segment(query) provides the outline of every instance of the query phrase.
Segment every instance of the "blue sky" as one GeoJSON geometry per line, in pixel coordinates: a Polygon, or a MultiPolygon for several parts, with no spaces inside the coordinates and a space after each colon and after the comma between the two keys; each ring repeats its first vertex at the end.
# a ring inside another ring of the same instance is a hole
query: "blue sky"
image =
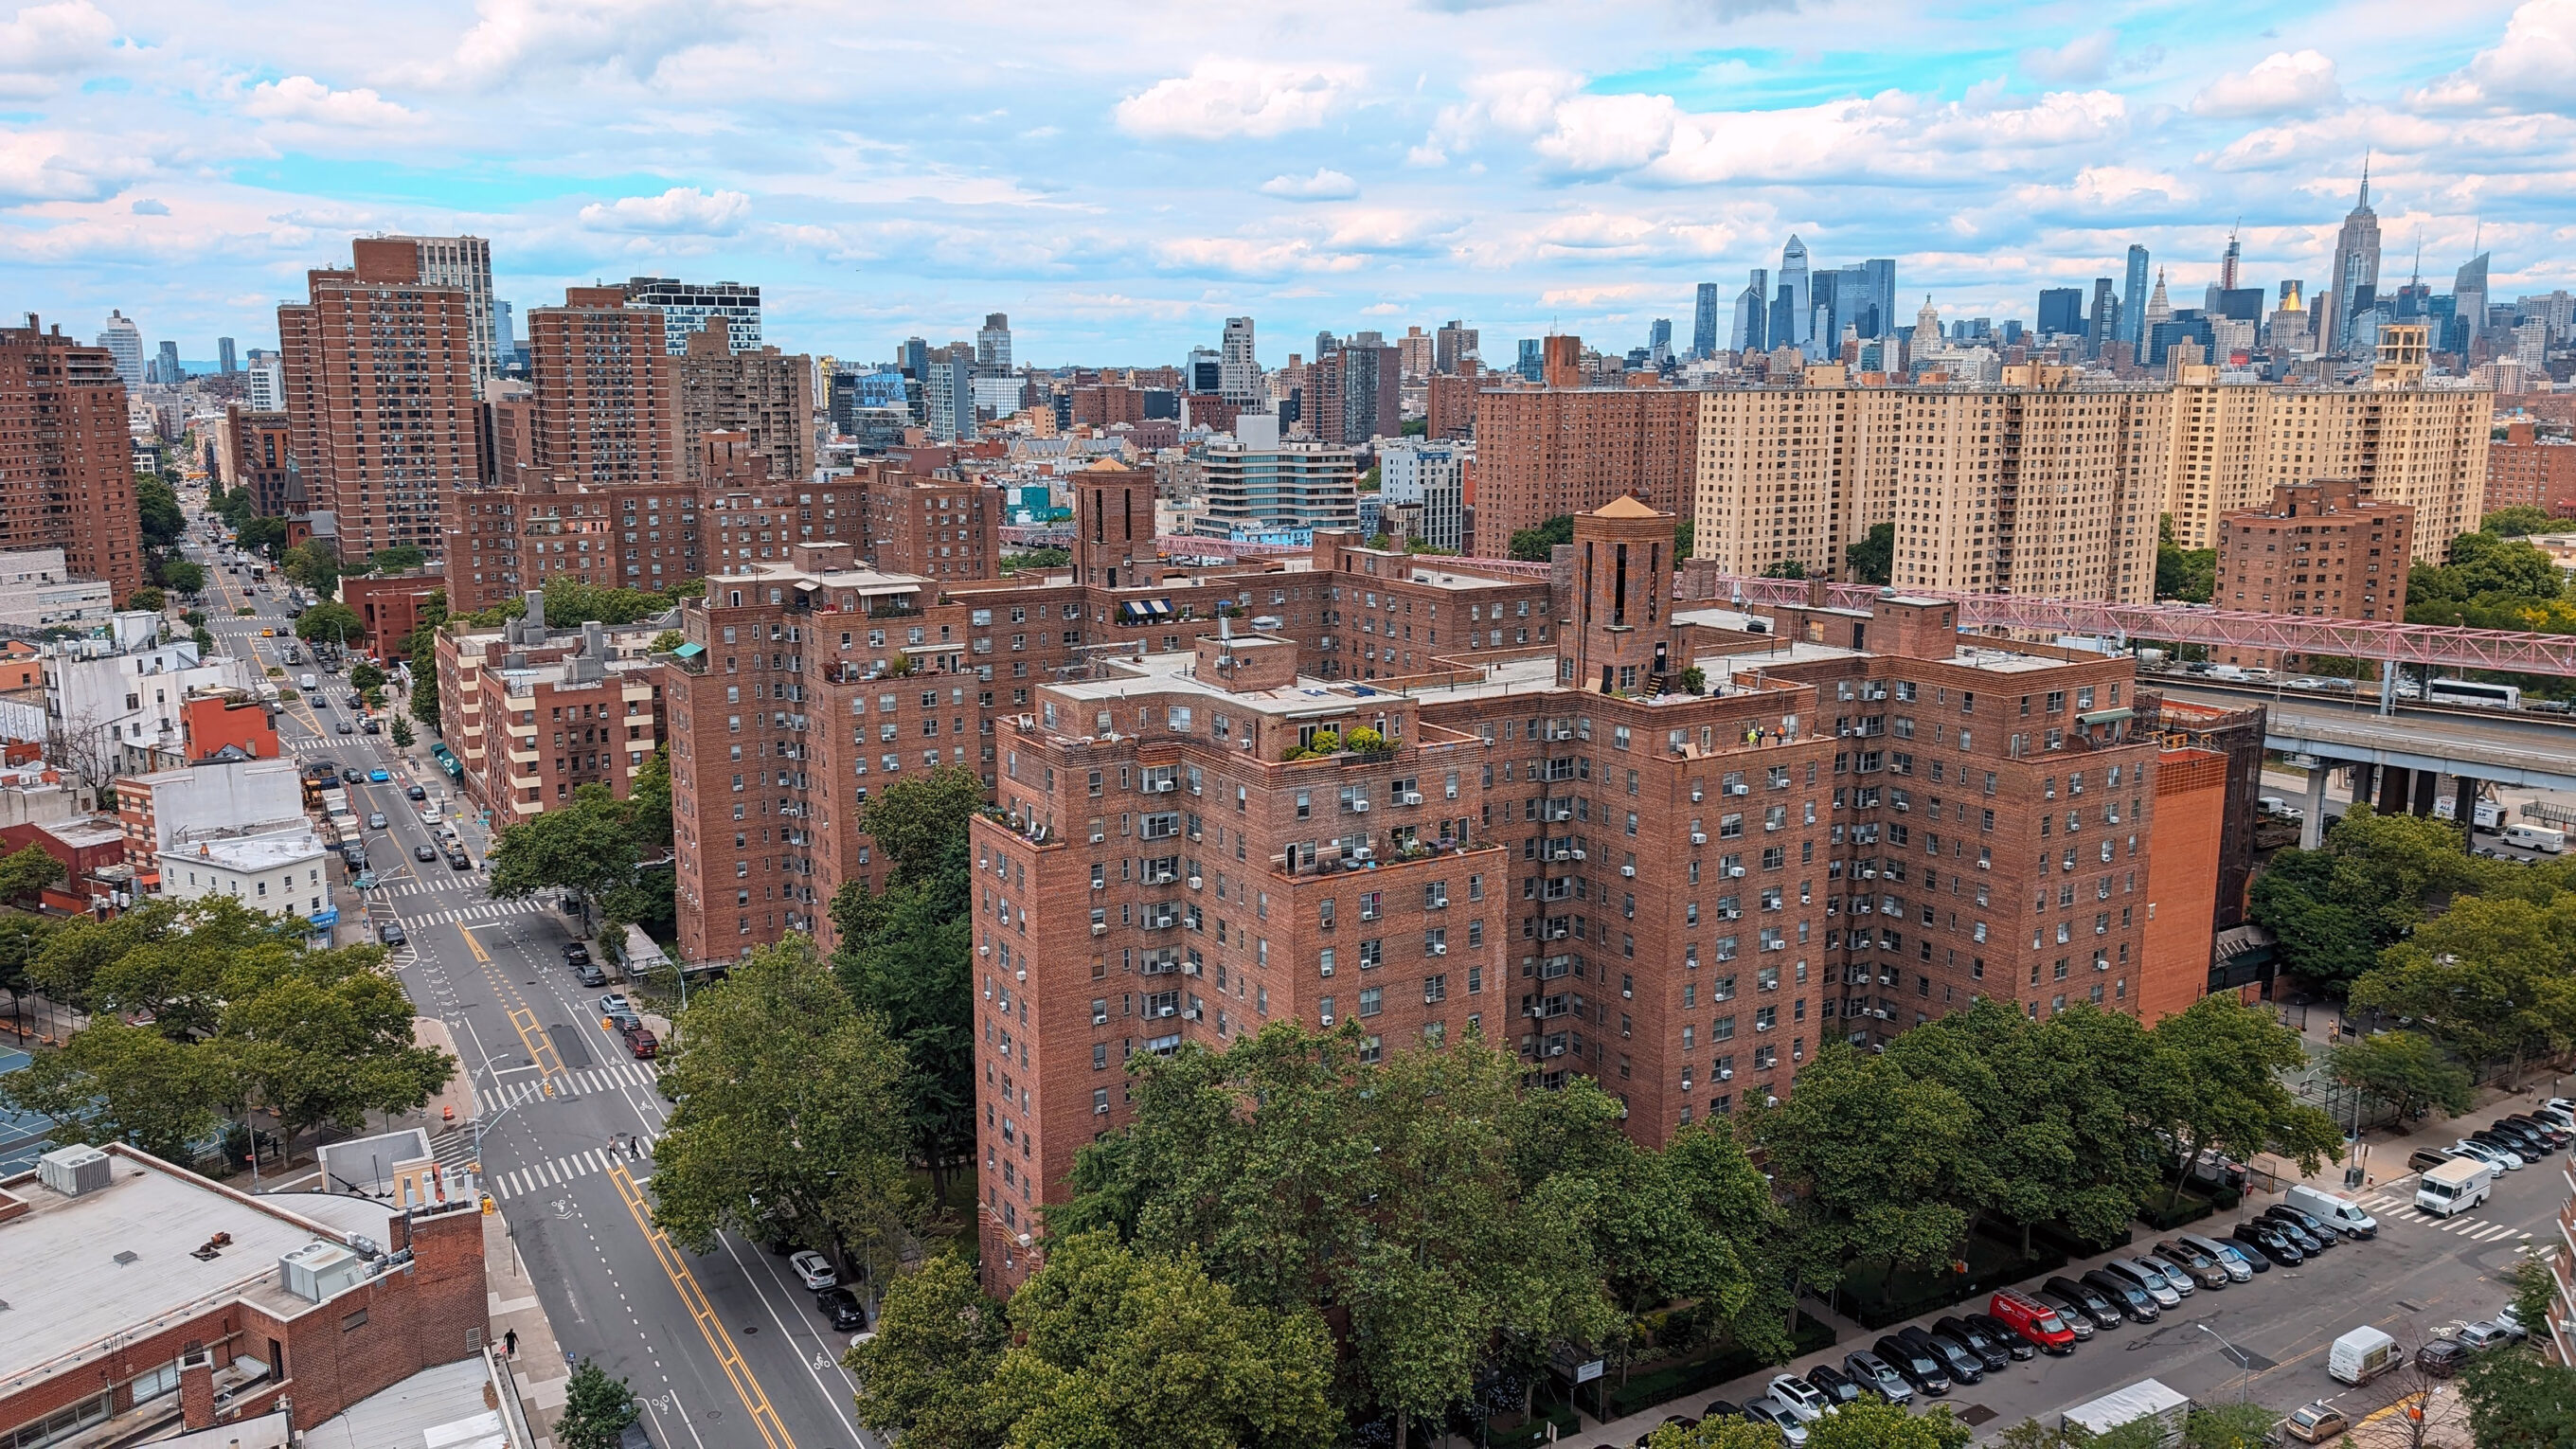
{"type": "Polygon", "coordinates": [[[1946,315],[2030,316],[2039,289],[2113,274],[2132,240],[2148,245],[2179,298],[2196,297],[2240,217],[2248,278],[2319,280],[2367,150],[2391,269],[2402,276],[2420,237],[2426,272],[2445,281],[2481,234],[2502,296],[2569,285],[2576,165],[2576,2],[1916,5],[1810,0],[1331,0],[1273,11],[1177,4],[864,6],[797,0],[487,0],[386,5],[153,0],[0,1],[0,302],[90,334],[112,306],[201,359],[219,334],[273,346],[275,305],[367,231],[471,232],[492,238],[500,294],[525,309],[594,279],[653,273],[760,283],[772,340],[793,349],[882,360],[903,337],[965,338],[989,310],[1010,313],[1024,361],[1172,363],[1239,312],[1257,317],[1265,363],[1310,350],[1315,330],[1477,324],[1491,358],[1552,327],[1625,349],[1665,315],[1686,340],[1694,283],[1735,290],[1796,231],[1822,265],[1893,255],[1905,313],[1927,293],[1946,315]]]}

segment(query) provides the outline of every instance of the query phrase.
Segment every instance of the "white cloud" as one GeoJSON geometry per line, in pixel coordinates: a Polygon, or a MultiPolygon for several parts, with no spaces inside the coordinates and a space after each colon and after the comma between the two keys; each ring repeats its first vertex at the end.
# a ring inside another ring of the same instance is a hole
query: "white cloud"
{"type": "Polygon", "coordinates": [[[2467,67],[2410,96],[2409,100],[2435,110],[2517,105],[2564,111],[2576,106],[2576,0],[2530,0],[2514,11],[2497,46],[2479,52],[2467,67]]]}
{"type": "Polygon", "coordinates": [[[476,0],[477,23],[461,38],[450,61],[421,69],[422,77],[480,85],[498,84],[531,69],[554,65],[583,71],[606,66],[638,79],[656,76],[665,60],[684,51],[728,40],[738,33],[735,7],[699,4],[692,0],[476,0]]]}
{"type": "Polygon", "coordinates": [[[656,196],[625,197],[606,205],[594,203],[583,207],[578,216],[583,225],[595,231],[657,235],[726,235],[737,231],[750,213],[750,198],[743,192],[728,190],[705,192],[693,187],[674,187],[656,196]]]}
{"type": "Polygon", "coordinates": [[[1350,104],[1365,76],[1359,68],[1333,65],[1295,66],[1210,57],[1200,61],[1187,76],[1167,78],[1121,101],[1114,110],[1119,127],[1133,135],[1151,138],[1213,140],[1236,136],[1264,138],[1317,127],[1350,104]]]}
{"type": "Polygon", "coordinates": [[[2057,48],[2034,48],[2023,51],[2019,58],[2021,70],[2048,84],[2092,84],[2104,78],[2109,72],[2118,47],[2118,33],[2105,29],[2080,36],[2057,48]]]}
{"type": "Polygon", "coordinates": [[[158,200],[149,198],[142,198],[134,201],[129,209],[132,214],[150,216],[169,216],[171,212],[167,204],[158,200]]]}
{"type": "Polygon", "coordinates": [[[35,202],[87,202],[108,199],[153,168],[150,159],[104,137],[78,132],[0,129],[0,205],[17,205],[35,202]]]}
{"type": "Polygon", "coordinates": [[[2190,106],[2195,114],[2214,117],[2269,116],[2312,112],[2341,98],[2335,61],[2312,48],[2294,52],[2276,52],[2247,70],[2221,76],[2196,94],[2190,106]]]}
{"type": "Polygon", "coordinates": [[[1284,174],[1274,177],[1259,188],[1265,194],[1300,201],[1349,199],[1358,196],[1360,188],[1353,178],[1339,171],[1320,167],[1310,176],[1284,174]]]}
{"type": "Polygon", "coordinates": [[[87,0],[63,0],[19,9],[11,20],[0,22],[0,97],[35,98],[50,94],[73,76],[108,59],[117,36],[114,22],[87,0]]]}
{"type": "Polygon", "coordinates": [[[264,120],[307,123],[331,128],[384,129],[403,126],[416,119],[415,113],[396,103],[385,100],[374,89],[362,88],[336,91],[309,76],[299,75],[257,84],[243,102],[244,112],[264,120]]]}

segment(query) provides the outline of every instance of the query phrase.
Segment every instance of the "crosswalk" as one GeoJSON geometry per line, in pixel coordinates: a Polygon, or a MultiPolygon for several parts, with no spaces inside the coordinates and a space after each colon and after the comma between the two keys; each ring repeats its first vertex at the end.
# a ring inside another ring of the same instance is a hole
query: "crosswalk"
{"type": "MultiPolygon", "coordinates": [[[[624,1150],[602,1147],[509,1172],[486,1176],[495,1197],[504,1201],[566,1184],[583,1177],[606,1171],[612,1165],[633,1163],[640,1164],[641,1159],[630,1159],[624,1150]]],[[[640,1134],[639,1151],[648,1158],[656,1138],[650,1134],[640,1134]]]]}
{"type": "Polygon", "coordinates": [[[399,913],[406,926],[414,928],[432,924],[497,920],[511,916],[543,913],[547,907],[535,899],[499,901],[486,900],[441,911],[399,913]]]}
{"type": "Polygon", "coordinates": [[[475,1149],[474,1134],[469,1130],[458,1129],[447,1132],[432,1140],[433,1155],[442,1167],[455,1171],[467,1170],[475,1162],[475,1149]]]}
{"type": "Polygon", "coordinates": [[[2412,1192],[2391,1190],[2374,1193],[2354,1199],[2361,1207],[2379,1219],[2383,1225],[2427,1226],[2463,1241],[2488,1244],[2510,1240],[2525,1244],[2534,1236],[2531,1232],[2467,1213],[2444,1217],[2422,1212],[2415,1206],[2412,1192]]]}
{"type": "Polygon", "coordinates": [[[637,1062],[612,1060],[598,1067],[560,1072],[546,1079],[528,1078],[501,1088],[490,1109],[494,1113],[520,1105],[547,1100],[550,1094],[556,1096],[602,1093],[626,1087],[654,1087],[658,1080],[652,1070],[637,1062]]]}
{"type": "MultiPolygon", "coordinates": [[[[379,882],[377,893],[388,898],[452,893],[460,889],[482,890],[484,883],[480,876],[467,872],[451,872],[445,875],[435,874],[379,882]]],[[[450,871],[443,861],[434,866],[423,866],[423,870],[450,871]]]]}

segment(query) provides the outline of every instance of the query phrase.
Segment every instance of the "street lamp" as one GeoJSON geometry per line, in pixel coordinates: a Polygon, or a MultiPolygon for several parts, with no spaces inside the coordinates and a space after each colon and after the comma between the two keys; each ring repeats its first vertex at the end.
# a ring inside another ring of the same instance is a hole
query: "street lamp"
{"type": "Polygon", "coordinates": [[[2240,1403],[2248,1401],[2250,1391],[2251,1357],[2204,1321],[2193,1325],[2198,1329],[2218,1340],[2231,1360],[2239,1366],[2243,1375],[2240,1381],[2240,1403]]]}

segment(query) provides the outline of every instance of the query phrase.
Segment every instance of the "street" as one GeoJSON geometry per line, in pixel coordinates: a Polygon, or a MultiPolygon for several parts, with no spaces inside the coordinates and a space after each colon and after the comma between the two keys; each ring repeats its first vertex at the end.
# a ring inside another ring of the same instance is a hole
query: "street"
{"type": "MultiPolygon", "coordinates": [[[[381,811],[390,828],[366,833],[367,860],[379,883],[366,902],[365,940],[385,921],[400,921],[409,939],[391,957],[418,1013],[447,1022],[473,1087],[474,1118],[435,1138],[436,1155],[452,1165],[474,1164],[505,1220],[563,1349],[626,1379],[647,1408],[644,1423],[656,1446],[720,1449],[757,1443],[772,1449],[843,1449],[877,1442],[854,1425],[849,1375],[837,1364],[850,1335],[833,1331],[781,1257],[729,1234],[706,1256],[692,1255],[651,1228],[651,1147],[668,1115],[650,1063],[634,1061],[565,965],[562,949],[573,937],[551,898],[494,902],[485,890],[481,820],[424,753],[396,751],[389,735],[335,735],[331,721],[356,714],[301,698],[278,713],[279,740],[288,756],[389,773],[389,781],[347,785],[360,819],[381,811]],[[418,783],[476,868],[415,860],[414,847],[444,845],[405,788],[418,783]]],[[[282,601],[229,573],[224,550],[204,548],[192,538],[189,553],[209,570],[208,623],[225,652],[273,666],[290,637],[282,601]]],[[[333,693],[347,693],[345,673],[322,681],[333,693]]]]}

